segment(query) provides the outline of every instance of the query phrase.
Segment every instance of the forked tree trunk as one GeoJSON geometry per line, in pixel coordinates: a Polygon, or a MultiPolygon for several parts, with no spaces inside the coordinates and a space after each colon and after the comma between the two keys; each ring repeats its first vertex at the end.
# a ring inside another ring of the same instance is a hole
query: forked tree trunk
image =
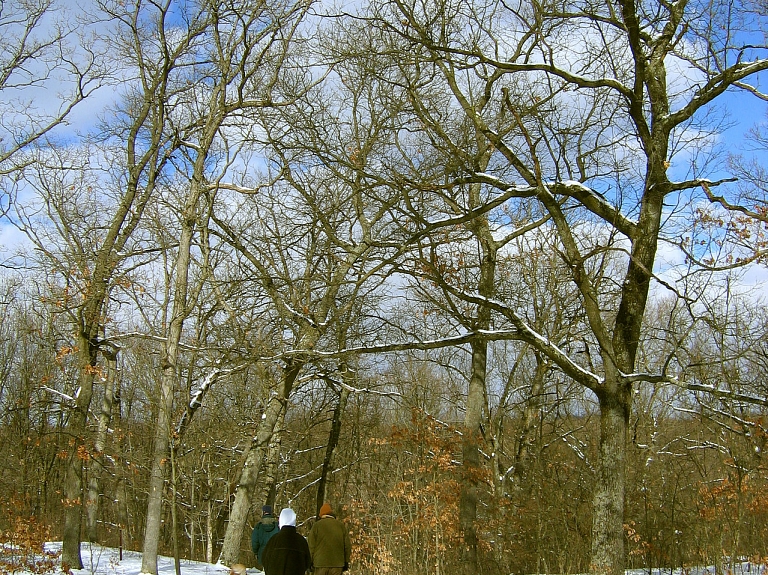
{"type": "Polygon", "coordinates": [[[279,386],[278,393],[271,396],[243,467],[236,490],[219,559],[220,564],[229,565],[238,562],[240,547],[246,523],[256,486],[265,456],[265,452],[273,439],[273,433],[282,433],[277,425],[284,413],[296,377],[304,364],[300,363],[290,363],[283,369],[283,383],[279,386]]]}
{"type": "MultiPolygon", "coordinates": [[[[477,514],[478,488],[481,478],[480,440],[484,413],[486,392],[488,342],[483,339],[474,339],[471,344],[471,372],[468,386],[462,450],[463,462],[459,517],[464,543],[462,566],[465,575],[475,575],[480,572],[478,557],[477,514]]],[[[495,278],[498,246],[491,232],[488,220],[484,217],[479,217],[468,225],[479,242],[479,277],[476,290],[481,297],[492,298],[495,292],[495,278]]],[[[479,305],[474,330],[486,330],[490,328],[491,311],[486,305],[479,305]]],[[[478,145],[484,150],[481,162],[483,167],[487,166],[492,150],[485,138],[477,134],[478,145]]],[[[473,209],[482,204],[479,185],[471,185],[470,190],[469,206],[473,209]]]]}

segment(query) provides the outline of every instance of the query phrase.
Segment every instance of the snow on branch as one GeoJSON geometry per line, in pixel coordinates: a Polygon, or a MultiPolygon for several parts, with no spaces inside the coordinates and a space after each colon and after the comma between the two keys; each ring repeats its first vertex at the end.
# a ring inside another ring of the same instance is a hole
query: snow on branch
{"type": "Polygon", "coordinates": [[[44,385],[39,387],[40,389],[49,393],[53,395],[59,396],[65,403],[69,403],[74,404],[76,398],[72,396],[44,385]]]}
{"type": "Polygon", "coordinates": [[[219,368],[215,368],[206,375],[197,391],[192,395],[185,411],[175,429],[175,438],[181,437],[188,426],[197,410],[202,406],[202,401],[212,385],[220,378],[245,369],[246,365],[243,364],[236,367],[224,370],[219,368]]]}
{"type": "MultiPolygon", "coordinates": [[[[565,374],[581,384],[591,389],[597,389],[604,383],[604,379],[581,366],[575,362],[558,346],[532,328],[521,316],[502,302],[471,293],[462,292],[448,288],[464,300],[480,305],[484,305],[501,314],[511,322],[514,328],[515,338],[526,342],[543,353],[559,366],[565,374]]],[[[488,340],[503,339],[496,336],[497,331],[478,331],[488,340]]]]}
{"type": "Polygon", "coordinates": [[[635,236],[637,224],[622,214],[619,208],[611,204],[602,194],[578,181],[566,180],[568,181],[546,183],[547,187],[554,193],[570,197],[576,200],[591,212],[605,221],[610,223],[624,235],[630,238],[635,236]]]}
{"type": "Polygon", "coordinates": [[[750,404],[768,407],[768,398],[756,396],[728,390],[721,389],[710,385],[691,383],[687,383],[682,385],[686,390],[702,392],[721,399],[727,399],[739,401],[750,404]]]}
{"type": "Polygon", "coordinates": [[[681,382],[678,377],[671,377],[664,374],[636,373],[630,374],[622,374],[623,381],[631,383],[638,382],[661,383],[665,383],[673,385],[685,390],[696,392],[701,392],[717,398],[743,402],[748,404],[768,407],[768,398],[719,388],[712,385],[708,385],[688,382],[681,382]]]}

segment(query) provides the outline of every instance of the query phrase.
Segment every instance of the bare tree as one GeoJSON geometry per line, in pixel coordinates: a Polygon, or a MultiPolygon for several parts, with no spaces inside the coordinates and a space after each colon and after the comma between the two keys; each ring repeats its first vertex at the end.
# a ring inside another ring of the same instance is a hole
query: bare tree
{"type": "Polygon", "coordinates": [[[293,34],[306,8],[304,4],[288,2],[267,6],[260,2],[239,5],[235,8],[204,2],[198,11],[187,15],[192,25],[204,31],[206,58],[195,65],[200,68],[190,78],[204,87],[188,99],[184,111],[170,118],[185,161],[178,166],[182,172],[185,162],[189,165],[189,189],[184,198],[179,220],[181,226],[173,273],[172,303],[163,354],[159,417],[155,431],[154,450],[142,564],[145,573],[157,573],[157,551],[162,515],[163,490],[171,436],[170,425],[174,394],[179,378],[179,347],[184,323],[195,304],[197,293],[190,293],[189,277],[194,239],[201,229],[206,229],[217,186],[212,181],[222,179],[225,170],[237,159],[243,140],[228,132],[236,128],[248,134],[248,127],[242,125],[243,117],[254,116],[257,110],[273,105],[286,95],[281,78],[283,72],[281,62],[286,58],[293,34]],[[220,148],[229,155],[217,173],[212,170],[211,161],[220,148]]]}
{"type": "MultiPolygon", "coordinates": [[[[265,456],[299,377],[311,377],[312,370],[328,371],[324,356],[341,356],[346,341],[362,344],[374,338],[378,325],[354,314],[363,299],[369,302],[364,309],[374,308],[387,256],[399,249],[398,241],[388,235],[393,228],[390,208],[393,202],[391,192],[379,190],[376,179],[368,177],[365,167],[387,161],[389,136],[398,130],[397,112],[374,104],[389,97],[387,86],[377,80],[376,71],[352,63],[349,68],[339,63],[338,73],[329,74],[324,85],[308,75],[303,82],[316,85],[290,106],[266,113],[263,122],[272,162],[269,183],[238,199],[235,210],[216,211],[214,231],[237,251],[238,264],[246,271],[242,291],[255,301],[260,325],[270,326],[269,347],[253,346],[255,358],[278,365],[281,374],[265,403],[263,418],[255,436],[238,484],[220,560],[225,563],[236,561],[247,514],[263,469],[265,456]]],[[[314,49],[330,49],[329,43],[309,44],[300,56],[317,58],[314,49]]],[[[336,60],[329,56],[323,64],[336,60]]],[[[309,70],[304,58],[302,68],[309,70]]]]}
{"type": "MultiPolygon", "coordinates": [[[[65,294],[79,293],[79,298],[65,297],[63,311],[69,314],[76,329],[76,349],[81,372],[74,410],[69,423],[74,442],[70,451],[70,463],[66,490],[67,506],[62,561],[75,569],[82,566],[79,552],[83,494],[82,466],[88,455],[86,426],[95,377],[100,371],[98,362],[109,295],[119,266],[135,256],[140,260],[141,248],[135,255],[129,242],[141,219],[143,212],[174,149],[174,142],[165,126],[169,99],[176,89],[172,72],[198,32],[193,27],[184,38],[174,38],[173,46],[167,43],[146,41],[143,26],[144,6],[137,5],[134,12],[109,13],[119,32],[102,37],[116,69],[134,69],[138,74],[127,86],[125,99],[116,112],[119,119],[102,131],[101,154],[125,167],[114,180],[102,177],[97,170],[87,170],[90,153],[97,157],[97,148],[84,147],[73,153],[66,151],[52,158],[50,153],[41,154],[35,168],[35,180],[30,184],[39,191],[54,227],[40,227],[41,218],[28,207],[21,210],[23,229],[61,277],[65,294]],[[111,137],[121,140],[124,152],[109,150],[111,137]],[[74,189],[88,199],[79,204],[73,198],[74,189]],[[105,194],[94,194],[103,185],[105,194]],[[48,228],[53,234],[44,236],[48,228]],[[82,163],[80,173],[75,170],[82,163]],[[61,239],[51,241],[58,234],[61,239]]],[[[168,6],[159,10],[161,28],[168,6]]]]}
{"type": "Polygon", "coordinates": [[[66,492],[66,522],[62,561],[72,566],[78,565],[83,495],[82,466],[89,458],[87,423],[94,382],[101,371],[98,357],[109,293],[119,262],[124,260],[124,251],[149,191],[138,189],[138,181],[126,191],[111,219],[101,223],[101,206],[91,198],[78,204],[72,200],[76,194],[88,195],[92,189],[92,180],[87,172],[75,173],[74,179],[66,175],[74,170],[66,157],[62,156],[59,173],[51,169],[51,157],[37,168],[36,181],[31,182],[41,196],[54,225],[49,227],[28,207],[18,207],[21,225],[38,250],[42,264],[51,270],[60,290],[59,302],[60,312],[66,314],[75,327],[75,340],[69,348],[78,359],[80,373],[69,428],[73,441],[69,451],[69,468],[66,492]]]}

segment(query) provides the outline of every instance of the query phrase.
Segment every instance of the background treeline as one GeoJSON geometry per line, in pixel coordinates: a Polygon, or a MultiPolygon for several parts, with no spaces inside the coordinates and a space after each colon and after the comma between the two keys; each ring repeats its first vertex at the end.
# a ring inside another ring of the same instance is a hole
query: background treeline
{"type": "Polygon", "coordinates": [[[764,132],[759,125],[728,140],[731,112],[768,101],[759,84],[768,67],[768,13],[764,2],[405,0],[363,2],[344,7],[304,0],[96,0],[79,3],[27,0],[0,2],[0,217],[2,232],[0,401],[2,529],[13,539],[25,524],[62,540],[62,567],[82,568],[81,543],[93,540],[142,550],[142,573],[156,574],[159,551],[229,564],[250,559],[247,536],[262,504],[293,505],[306,522],[327,498],[342,511],[357,541],[353,569],[363,573],[445,573],[467,575],[547,571],[622,575],[626,567],[728,566],[747,557],[764,564],[768,325],[761,293],[768,243],[764,132]]]}
{"type": "MultiPolygon", "coordinates": [[[[403,354],[385,362],[371,362],[357,381],[360,390],[349,395],[326,491],[352,530],[356,565],[362,572],[439,573],[455,570],[459,545],[460,425],[463,406],[460,359],[429,354],[403,354]]],[[[727,565],[730,558],[764,562],[768,522],[768,474],[763,453],[768,439],[760,411],[725,404],[660,386],[634,397],[627,504],[628,566],[688,567],[696,564],[727,565]]],[[[590,499],[595,476],[595,403],[554,371],[546,374],[537,395],[531,395],[532,366],[523,349],[503,351],[521,354],[518,372],[489,388],[489,419],[494,427],[493,444],[483,441],[479,527],[484,541],[483,556],[501,572],[581,572],[589,569],[590,499]]],[[[55,348],[56,321],[17,284],[5,310],[1,472],[4,530],[13,530],[15,520],[33,517],[57,534],[62,524],[62,477],[72,440],[67,431],[68,392],[72,383],[71,354],[55,348]]],[[[212,387],[174,456],[174,476],[166,495],[177,509],[176,530],[164,528],[159,551],[172,555],[174,536],[184,558],[213,561],[218,557],[235,485],[270,386],[269,374],[253,369],[240,372],[212,387]]],[[[111,428],[102,454],[82,454],[90,472],[103,478],[97,540],[103,544],[136,549],[145,523],[152,430],[158,408],[157,349],[137,341],[119,355],[111,428]]],[[[306,530],[314,512],[317,485],[341,388],[310,378],[296,389],[286,416],[272,501],[295,507],[306,530]]],[[[731,377],[764,378],[765,340],[728,369],[731,377]]],[[[179,390],[175,417],[180,420],[189,391],[179,390]]],[[[253,566],[246,535],[241,544],[240,559],[253,566]]],[[[248,523],[258,521],[260,508],[255,502],[248,523]]],[[[164,523],[171,525],[170,504],[164,510],[164,523]]],[[[701,377],[728,377],[710,373],[701,377]]]]}

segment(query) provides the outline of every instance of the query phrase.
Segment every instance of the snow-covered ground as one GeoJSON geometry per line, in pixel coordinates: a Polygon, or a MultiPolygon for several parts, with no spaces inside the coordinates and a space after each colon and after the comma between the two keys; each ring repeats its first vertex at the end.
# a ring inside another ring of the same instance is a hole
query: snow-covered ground
{"type": "MultiPolygon", "coordinates": [[[[72,569],[73,575],[139,575],[141,572],[142,556],[141,552],[123,550],[121,559],[119,549],[101,546],[84,542],[81,546],[81,556],[84,566],[82,570],[72,569]]],[[[180,566],[182,575],[229,575],[229,568],[223,565],[192,561],[181,559],[180,566]]],[[[173,557],[158,556],[158,575],[176,575],[175,566],[173,557]]],[[[50,542],[45,545],[46,552],[59,552],[61,548],[61,542],[50,542]]],[[[251,566],[247,571],[248,575],[261,575],[263,572],[251,566]]]]}
{"type": "MultiPolygon", "coordinates": [[[[72,575],[141,575],[142,553],[134,551],[123,551],[121,557],[118,549],[83,543],[81,549],[81,556],[85,568],[81,570],[72,570],[72,575]]],[[[181,560],[181,575],[229,575],[228,567],[218,564],[181,560]]],[[[715,575],[715,569],[711,568],[691,568],[684,571],[667,569],[637,570],[628,571],[626,575],[715,575]]],[[[729,575],[768,575],[768,566],[744,562],[731,567],[729,575]]],[[[175,567],[173,558],[158,556],[158,575],[175,575],[175,567]]],[[[46,552],[58,553],[61,549],[61,542],[46,543],[46,552]]],[[[261,575],[262,571],[250,566],[247,571],[248,575],[261,575]]],[[[16,575],[28,575],[28,572],[20,571],[16,575]]]]}

